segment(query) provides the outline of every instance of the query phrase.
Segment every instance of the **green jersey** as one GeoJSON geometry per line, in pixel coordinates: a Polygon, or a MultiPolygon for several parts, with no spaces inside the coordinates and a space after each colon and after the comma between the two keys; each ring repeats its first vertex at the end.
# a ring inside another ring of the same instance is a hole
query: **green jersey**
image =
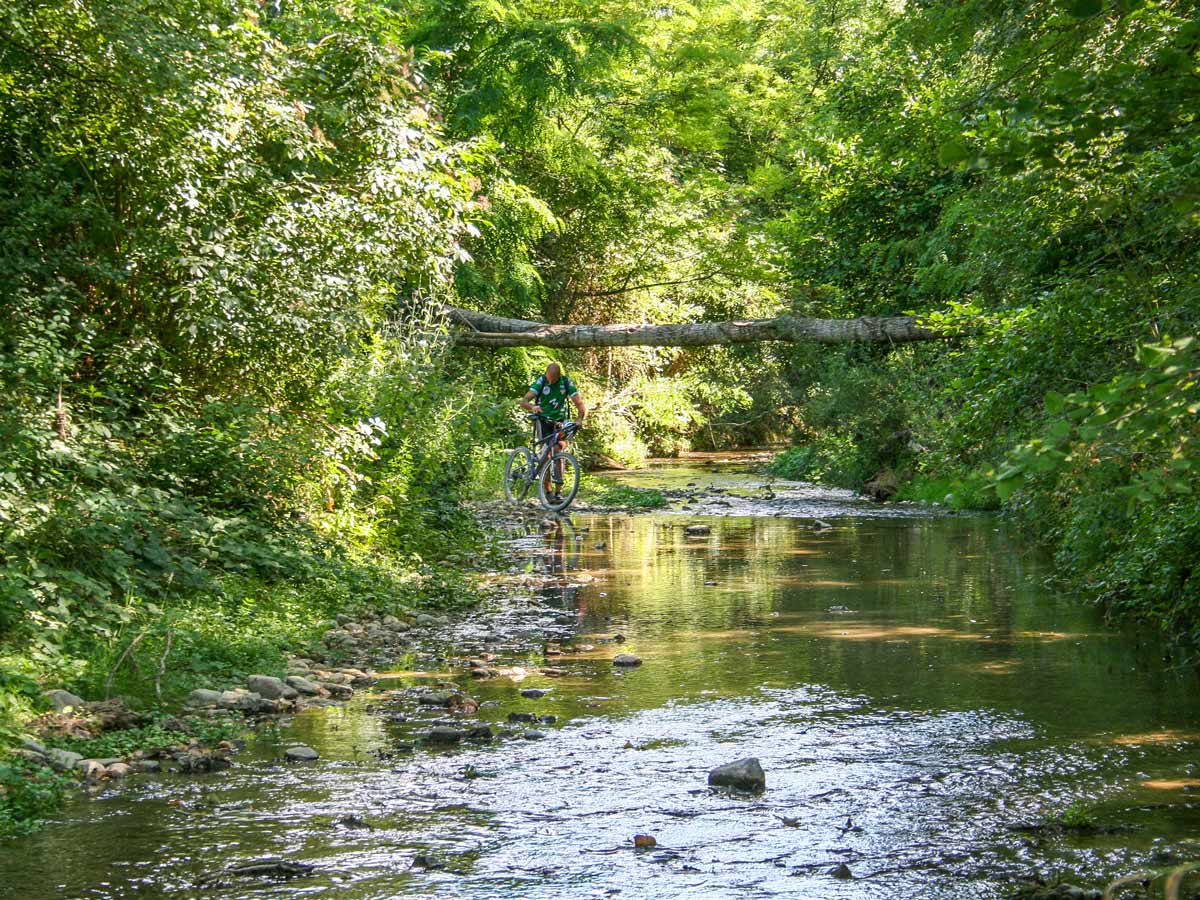
{"type": "Polygon", "coordinates": [[[532,402],[541,406],[542,414],[558,422],[566,421],[567,400],[577,394],[577,389],[572,380],[566,375],[561,375],[556,383],[551,384],[544,374],[538,377],[528,388],[535,396],[532,402]]]}

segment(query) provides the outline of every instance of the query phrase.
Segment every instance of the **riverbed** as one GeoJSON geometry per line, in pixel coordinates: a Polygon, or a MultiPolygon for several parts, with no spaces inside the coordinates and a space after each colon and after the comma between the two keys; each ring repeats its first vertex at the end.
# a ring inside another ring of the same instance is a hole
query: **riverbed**
{"type": "Polygon", "coordinates": [[[844,492],[760,479],[740,464],[707,461],[615,477],[644,486],[682,487],[693,493],[659,514],[580,513],[514,530],[509,543],[513,562],[497,598],[442,638],[424,641],[373,689],[344,706],[309,710],[255,737],[232,770],[205,776],[143,776],[76,800],[44,831],[0,846],[0,895],[26,899],[186,897],[348,898],[950,898],[1006,896],[1016,881],[1040,874],[1096,887],[1138,869],[1200,858],[1200,698],[1194,676],[1169,670],[1154,642],[1108,628],[1095,610],[1045,587],[1050,565],[994,519],[915,505],[875,505],[844,492]],[[419,706],[410,689],[450,682],[483,703],[467,725],[486,723],[513,733],[485,744],[430,748],[420,738],[448,712],[419,706]],[[712,791],[705,782],[710,768],[752,755],[762,762],[768,789],[758,796],[712,791]],[[225,887],[197,886],[206,876],[268,857],[316,867],[287,880],[226,878],[225,887]],[[470,679],[465,660],[485,653],[509,674],[488,680],[470,679]],[[280,750],[298,740],[320,751],[315,764],[283,765],[280,750]],[[611,665],[616,653],[636,654],[643,665],[626,670],[611,665]],[[512,712],[554,719],[508,725],[512,712]],[[637,834],[654,836],[655,847],[635,849],[637,834]]]}

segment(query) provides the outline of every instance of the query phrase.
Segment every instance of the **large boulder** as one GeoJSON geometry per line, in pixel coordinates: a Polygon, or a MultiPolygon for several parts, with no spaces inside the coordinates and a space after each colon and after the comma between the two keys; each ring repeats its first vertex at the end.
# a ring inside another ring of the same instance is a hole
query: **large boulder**
{"type": "Polygon", "coordinates": [[[185,701],[185,705],[200,708],[217,706],[220,702],[222,697],[222,692],[220,691],[205,689],[196,689],[191,691],[185,701]]]}
{"type": "Polygon", "coordinates": [[[284,755],[287,760],[293,762],[305,762],[314,761],[319,758],[319,754],[313,749],[304,745],[297,745],[286,749],[284,755]]]}
{"type": "Polygon", "coordinates": [[[743,791],[758,792],[765,790],[765,775],[758,758],[747,758],[715,768],[709,772],[708,782],[710,786],[728,787],[743,791]]]}
{"type": "Polygon", "coordinates": [[[888,501],[896,495],[899,489],[899,483],[896,473],[890,469],[883,469],[864,485],[862,492],[876,501],[888,501]]]}
{"type": "Polygon", "coordinates": [[[69,707],[80,711],[86,702],[82,698],[64,689],[46,690],[45,695],[49,701],[54,705],[55,712],[61,712],[69,707]]]}
{"type": "Polygon", "coordinates": [[[256,674],[247,677],[247,687],[252,693],[256,693],[261,697],[268,699],[295,699],[298,695],[297,690],[278,678],[266,675],[256,674]]]}
{"type": "Polygon", "coordinates": [[[286,679],[288,686],[301,695],[310,696],[327,696],[328,692],[318,684],[304,677],[296,675],[291,675],[286,679]]]}
{"type": "Polygon", "coordinates": [[[84,758],[81,754],[59,748],[50,748],[45,755],[48,763],[54,768],[59,771],[68,772],[76,769],[84,758]]]}

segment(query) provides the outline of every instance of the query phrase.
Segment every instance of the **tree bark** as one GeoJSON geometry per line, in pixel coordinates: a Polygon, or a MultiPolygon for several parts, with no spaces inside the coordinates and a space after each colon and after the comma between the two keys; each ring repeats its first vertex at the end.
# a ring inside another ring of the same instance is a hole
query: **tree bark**
{"type": "Polygon", "coordinates": [[[564,348],[623,346],[703,346],[767,341],[812,342],[823,344],[866,343],[903,343],[951,339],[959,335],[925,327],[917,317],[905,316],[834,319],[782,316],[771,319],[660,325],[643,324],[583,325],[555,325],[496,316],[453,307],[443,307],[447,317],[454,326],[453,337],[457,346],[490,348],[520,346],[542,346],[564,348]]]}

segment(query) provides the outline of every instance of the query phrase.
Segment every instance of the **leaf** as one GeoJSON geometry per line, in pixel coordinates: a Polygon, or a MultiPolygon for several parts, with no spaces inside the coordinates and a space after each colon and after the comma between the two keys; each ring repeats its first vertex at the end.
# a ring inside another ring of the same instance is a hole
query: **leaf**
{"type": "Polygon", "coordinates": [[[1066,399],[1061,394],[1052,391],[1045,394],[1044,404],[1046,412],[1053,416],[1062,415],[1066,405],[1066,399]]]}
{"type": "Polygon", "coordinates": [[[1089,18],[1098,14],[1103,11],[1104,7],[1103,0],[1067,0],[1066,6],[1066,10],[1071,17],[1082,19],[1089,18]]]}
{"type": "Polygon", "coordinates": [[[970,157],[970,151],[961,139],[953,139],[942,144],[938,154],[939,163],[947,167],[952,167],[962,163],[970,157]]]}

